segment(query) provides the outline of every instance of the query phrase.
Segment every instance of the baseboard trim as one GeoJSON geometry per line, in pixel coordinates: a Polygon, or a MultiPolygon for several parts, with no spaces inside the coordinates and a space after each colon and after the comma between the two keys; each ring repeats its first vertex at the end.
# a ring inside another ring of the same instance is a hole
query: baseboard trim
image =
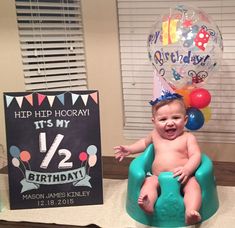
{"type": "MultiPolygon", "coordinates": [[[[104,178],[113,179],[124,179],[128,178],[128,171],[129,165],[133,158],[125,158],[122,162],[118,162],[114,157],[107,156],[103,156],[103,174],[104,178]]],[[[235,186],[235,162],[227,162],[213,161],[214,167],[214,174],[216,178],[216,181],[217,185],[226,186],[235,186]]]]}

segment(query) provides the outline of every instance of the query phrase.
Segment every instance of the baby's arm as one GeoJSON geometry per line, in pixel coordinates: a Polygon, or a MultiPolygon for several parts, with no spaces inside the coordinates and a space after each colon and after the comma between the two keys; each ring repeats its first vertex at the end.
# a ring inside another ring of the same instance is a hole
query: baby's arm
{"type": "Polygon", "coordinates": [[[130,145],[122,145],[114,147],[115,153],[115,158],[119,160],[120,161],[122,161],[124,158],[125,157],[129,156],[130,154],[134,154],[143,152],[150,143],[152,143],[152,133],[151,133],[145,138],[143,138],[130,145]]]}
{"type": "Polygon", "coordinates": [[[193,174],[200,164],[201,160],[201,152],[198,144],[194,135],[190,133],[187,133],[187,143],[188,155],[189,159],[187,163],[182,167],[179,167],[174,170],[174,176],[179,176],[178,181],[180,181],[182,183],[186,182],[187,179],[193,174]]]}

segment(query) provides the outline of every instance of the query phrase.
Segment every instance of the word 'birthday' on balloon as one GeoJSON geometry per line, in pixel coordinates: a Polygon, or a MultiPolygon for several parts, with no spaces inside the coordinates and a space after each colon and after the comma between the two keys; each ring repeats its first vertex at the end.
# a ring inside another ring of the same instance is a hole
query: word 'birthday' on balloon
{"type": "Polygon", "coordinates": [[[156,51],[154,56],[155,62],[161,66],[166,62],[170,60],[173,63],[179,62],[180,64],[183,63],[197,65],[199,64],[203,66],[206,64],[206,61],[209,61],[210,57],[209,55],[203,56],[198,55],[194,54],[193,55],[191,51],[188,51],[186,55],[182,54],[177,50],[177,51],[170,52],[166,51],[165,53],[162,49],[156,51]]]}

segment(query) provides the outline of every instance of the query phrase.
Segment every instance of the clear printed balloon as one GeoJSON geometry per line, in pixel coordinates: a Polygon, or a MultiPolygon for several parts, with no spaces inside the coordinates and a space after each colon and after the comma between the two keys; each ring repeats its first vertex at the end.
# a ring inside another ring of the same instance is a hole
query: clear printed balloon
{"type": "Polygon", "coordinates": [[[211,78],[218,68],[222,55],[223,48],[222,37],[218,27],[208,15],[202,10],[194,7],[183,5],[178,5],[175,7],[170,9],[165,13],[161,15],[154,25],[148,37],[148,50],[149,58],[154,67],[161,76],[176,89],[191,85],[196,86],[201,86],[210,76],[211,78]]]}

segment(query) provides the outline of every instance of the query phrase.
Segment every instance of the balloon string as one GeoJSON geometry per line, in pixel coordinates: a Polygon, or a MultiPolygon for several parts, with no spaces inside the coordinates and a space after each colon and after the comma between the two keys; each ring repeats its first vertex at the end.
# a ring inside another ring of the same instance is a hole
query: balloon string
{"type": "Polygon", "coordinates": [[[27,162],[30,172],[31,171],[31,167],[29,162],[27,162]]]}
{"type": "Polygon", "coordinates": [[[21,168],[19,167],[18,167],[20,170],[24,178],[26,178],[25,174],[21,168]]]}
{"type": "Polygon", "coordinates": [[[23,162],[20,160],[22,165],[23,165],[25,172],[27,170],[23,162]]]}
{"type": "Polygon", "coordinates": [[[90,167],[89,165],[87,172],[88,176],[90,171],[90,167]]]}

